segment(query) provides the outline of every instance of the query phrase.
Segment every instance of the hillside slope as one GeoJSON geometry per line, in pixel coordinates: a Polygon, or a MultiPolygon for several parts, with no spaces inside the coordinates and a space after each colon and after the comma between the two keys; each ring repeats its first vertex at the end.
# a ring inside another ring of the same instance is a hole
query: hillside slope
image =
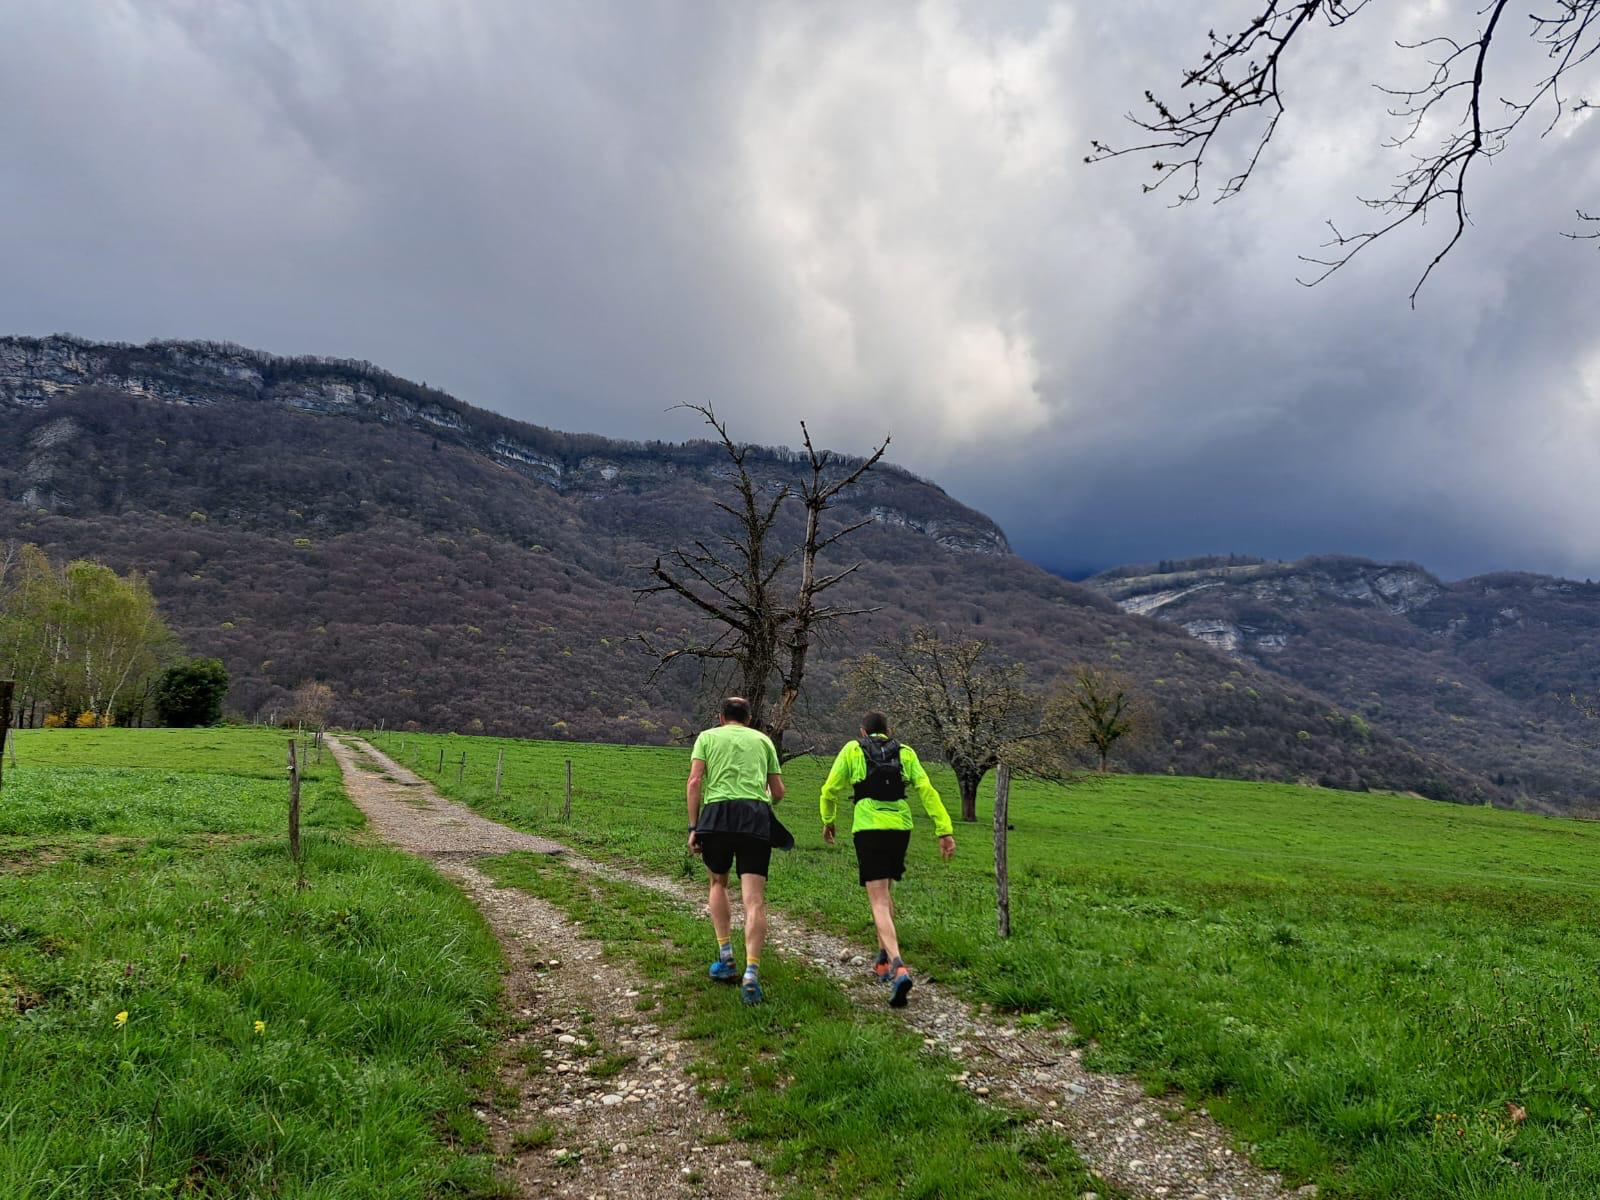
{"type": "Polygon", "coordinates": [[[1294,563],[1202,560],[1117,569],[1086,583],[1129,611],[1168,621],[1216,649],[1330,697],[1351,711],[1532,801],[1555,799],[1591,807],[1597,798],[1590,728],[1570,704],[1569,696],[1600,691],[1600,586],[1530,574],[1500,573],[1447,583],[1413,564],[1386,564],[1348,557],[1320,557],[1294,563]]]}
{"type": "MultiPolygon", "coordinates": [[[[711,501],[727,470],[715,446],[630,443],[559,433],[496,416],[360,363],[275,358],[229,346],[169,342],[134,348],[54,339],[0,339],[0,407],[11,435],[0,453],[0,536],[38,542],[59,555],[92,555],[146,572],[191,649],[222,655],[236,678],[230,706],[249,715],[270,715],[302,677],[326,678],[341,694],[341,719],[466,730],[613,740],[669,741],[702,721],[708,684],[680,675],[652,681],[633,635],[684,626],[689,615],[668,605],[636,604],[631,590],[660,551],[715,526],[711,501]]],[[[842,657],[892,637],[906,623],[932,621],[990,638],[1001,652],[1027,662],[1042,684],[1075,661],[1106,661],[1139,679],[1161,709],[1162,729],[1136,762],[1143,769],[1405,789],[1452,799],[1508,801],[1506,791],[1376,728],[1362,729],[1312,691],[1245,664],[1014,557],[996,525],[905,470],[882,468],[836,512],[837,520],[875,519],[846,545],[866,565],[849,583],[853,599],[882,606],[821,655],[803,737],[828,742],[844,727],[830,673],[842,657]]],[[[794,455],[769,449],[751,459],[765,481],[794,476],[794,455]]]]}

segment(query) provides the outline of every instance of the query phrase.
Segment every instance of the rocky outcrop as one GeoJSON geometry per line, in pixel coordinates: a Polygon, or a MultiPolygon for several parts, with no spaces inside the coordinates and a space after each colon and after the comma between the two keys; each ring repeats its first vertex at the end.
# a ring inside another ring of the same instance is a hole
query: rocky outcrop
{"type": "MultiPolygon", "coordinates": [[[[472,407],[443,392],[391,375],[366,362],[313,357],[281,358],[222,342],[153,342],[140,346],[94,342],[63,335],[44,338],[0,337],[0,407],[44,408],[56,397],[89,390],[117,392],[175,405],[210,406],[230,401],[269,404],[293,411],[406,425],[473,450],[548,487],[580,498],[651,487],[689,474],[714,479],[724,464],[705,444],[639,443],[565,434],[472,407]]],[[[952,552],[978,554],[1009,554],[1006,536],[992,521],[952,500],[938,488],[892,466],[882,465],[864,481],[864,497],[876,519],[920,533],[952,552]]],[[[784,450],[753,450],[751,468],[766,477],[792,477],[798,458],[784,450]]],[[[42,481],[22,499],[36,507],[51,507],[42,481]]]]}
{"type": "Polygon", "coordinates": [[[1146,573],[1139,569],[1111,572],[1086,581],[1088,586],[1114,599],[1125,611],[1176,623],[1200,640],[1236,657],[1258,651],[1274,655],[1288,647],[1295,634],[1293,614],[1341,607],[1374,608],[1399,617],[1422,610],[1446,592],[1444,585],[1423,569],[1407,564],[1381,564],[1353,558],[1314,558],[1295,563],[1273,562],[1194,566],[1178,562],[1167,569],[1146,573]]]}

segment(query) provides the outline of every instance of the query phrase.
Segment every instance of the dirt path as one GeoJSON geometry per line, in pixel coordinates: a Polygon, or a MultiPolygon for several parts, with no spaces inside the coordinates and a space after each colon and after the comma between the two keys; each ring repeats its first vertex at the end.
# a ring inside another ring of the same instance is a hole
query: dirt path
{"type": "Polygon", "coordinates": [[[379,837],[429,861],[464,888],[504,945],[509,969],[505,982],[509,1010],[518,1020],[504,1049],[496,1098],[477,1111],[522,1195],[532,1198],[756,1197],[774,1194],[769,1179],[751,1166],[751,1148],[729,1140],[720,1116],[706,1107],[685,1069],[692,1056],[669,1031],[649,1022],[639,1008],[647,987],[602,959],[600,946],[554,906],[520,891],[499,887],[472,864],[477,857],[518,851],[561,853],[559,844],[509,829],[439,797],[431,785],[360,742],[327,741],[343,773],[346,790],[379,837]],[[363,752],[383,769],[377,773],[358,764],[363,752]]]}
{"type": "MultiPolygon", "coordinates": [[[[1029,1031],[968,1003],[933,982],[920,978],[905,1020],[923,1034],[927,1048],[953,1057],[964,1069],[954,1078],[981,1098],[1006,1100],[1036,1112],[1038,1120],[1069,1137],[1091,1169],[1133,1195],[1168,1200],[1273,1200],[1316,1196],[1314,1185],[1293,1190],[1234,1150],[1234,1138],[1201,1111],[1194,1113],[1169,1100],[1149,1097],[1132,1077],[1090,1071],[1081,1064],[1081,1051],[1069,1047],[1070,1031],[1029,1031]]],[[[865,948],[816,931],[774,911],[769,943],[782,953],[805,958],[867,1003],[882,1004],[882,992],[869,981],[865,948]]],[[[393,777],[426,795],[440,822],[473,821],[501,833],[481,837],[505,836],[535,845],[507,845],[506,849],[564,849],[553,843],[511,830],[441,798],[429,784],[365,743],[356,743],[393,777]]],[[[576,869],[638,884],[703,910],[703,888],[599,863],[565,850],[563,860],[576,869]]]]}

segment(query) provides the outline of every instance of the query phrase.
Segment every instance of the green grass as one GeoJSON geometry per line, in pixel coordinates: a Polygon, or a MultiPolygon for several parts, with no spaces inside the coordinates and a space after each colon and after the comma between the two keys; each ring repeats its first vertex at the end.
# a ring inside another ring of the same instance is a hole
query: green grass
{"type": "MultiPolygon", "coordinates": [[[[594,881],[542,856],[518,854],[491,861],[487,867],[500,882],[524,888],[561,906],[644,979],[666,984],[650,1019],[676,1024],[698,1049],[697,1069],[710,1100],[730,1113],[730,1132],[757,1147],[763,1166],[797,1196],[903,1196],[945,1200],[1001,1200],[1046,1197],[1074,1198],[1091,1189],[1110,1194],[1085,1174],[1069,1144],[1019,1115],[979,1103],[949,1078],[954,1065],[922,1052],[921,1040],[883,1008],[862,1009],[820,972],[769,953],[761,966],[770,1001],[756,1010],[743,1007],[735,989],[705,979],[709,934],[707,924],[656,893],[631,885],[594,881]]],[[[589,1073],[602,1074],[610,1060],[602,1059],[589,1073]]]]}
{"type": "MultiPolygon", "coordinates": [[[[227,774],[121,768],[25,768],[7,772],[0,804],[0,845],[13,838],[73,834],[170,836],[196,833],[267,834],[287,829],[287,782],[227,774]]],[[[360,816],[346,801],[336,779],[316,779],[302,783],[302,826],[303,830],[359,827],[360,816]]]]}
{"type": "MultiPolygon", "coordinates": [[[[12,731],[20,766],[69,767],[87,765],[220,773],[278,780],[286,778],[287,745],[294,733],[262,727],[218,727],[195,729],[33,729],[12,731]]],[[[319,762],[306,737],[299,739],[302,777],[337,779],[340,773],[330,754],[324,751],[319,762]]]]}
{"type": "Polygon", "coordinates": [[[243,730],[194,734],[51,731],[23,738],[19,757],[37,765],[47,748],[74,767],[27,766],[8,772],[0,803],[0,1058],[0,1195],[10,1198],[205,1196],[406,1197],[483,1194],[497,1187],[482,1150],[482,1127],[469,1109],[498,1019],[499,947],[469,902],[421,862],[350,838],[361,819],[330,776],[306,784],[306,890],[298,890],[284,845],[285,782],[270,760],[271,740],[243,730]]]}
{"type": "MultiPolygon", "coordinates": [[[[937,862],[929,826],[920,819],[907,881],[898,892],[907,958],[969,994],[1041,1020],[1068,1018],[1094,1043],[1093,1064],[1137,1071],[1152,1089],[1179,1089],[1259,1145],[1258,1159],[1320,1183],[1328,1195],[1424,1200],[1600,1196],[1600,993],[1593,965],[1600,960],[1600,826],[1398,797],[1194,779],[1123,777],[1070,788],[1024,783],[1013,790],[1013,939],[994,937],[989,826],[957,826],[961,855],[949,868],[937,862]],[[1508,1102],[1527,1109],[1526,1121],[1512,1122],[1508,1102]]],[[[698,875],[682,844],[685,751],[387,734],[382,743],[454,796],[507,823],[560,837],[591,854],[669,874],[698,875]],[[576,788],[571,825],[560,822],[563,758],[574,759],[576,788]],[[495,754],[506,751],[505,793],[492,799],[495,754]],[[469,756],[464,784],[454,782],[461,753],[469,756]],[[441,746],[450,760],[442,781],[435,771],[441,746]]],[[[800,759],[787,768],[790,798],[781,808],[800,845],[774,862],[772,902],[824,928],[871,941],[849,848],[824,848],[813,805],[827,763],[800,759]]],[[[936,768],[935,783],[952,796],[949,774],[936,768]]]]}

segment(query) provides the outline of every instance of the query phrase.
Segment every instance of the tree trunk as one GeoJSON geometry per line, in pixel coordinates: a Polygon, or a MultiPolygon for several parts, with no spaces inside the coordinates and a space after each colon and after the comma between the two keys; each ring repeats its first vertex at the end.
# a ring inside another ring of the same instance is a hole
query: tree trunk
{"type": "Polygon", "coordinates": [[[957,766],[955,770],[961,802],[961,819],[965,822],[977,822],[977,793],[984,772],[975,768],[957,766]]]}
{"type": "Polygon", "coordinates": [[[1011,935],[1011,919],[1009,899],[1008,840],[1009,825],[1008,821],[1009,805],[1010,771],[1008,765],[1002,764],[997,768],[993,828],[998,932],[1000,937],[1007,938],[1011,935]]]}
{"type": "Polygon", "coordinates": [[[0,780],[3,780],[4,755],[10,730],[15,683],[11,680],[0,680],[0,780]]]}

